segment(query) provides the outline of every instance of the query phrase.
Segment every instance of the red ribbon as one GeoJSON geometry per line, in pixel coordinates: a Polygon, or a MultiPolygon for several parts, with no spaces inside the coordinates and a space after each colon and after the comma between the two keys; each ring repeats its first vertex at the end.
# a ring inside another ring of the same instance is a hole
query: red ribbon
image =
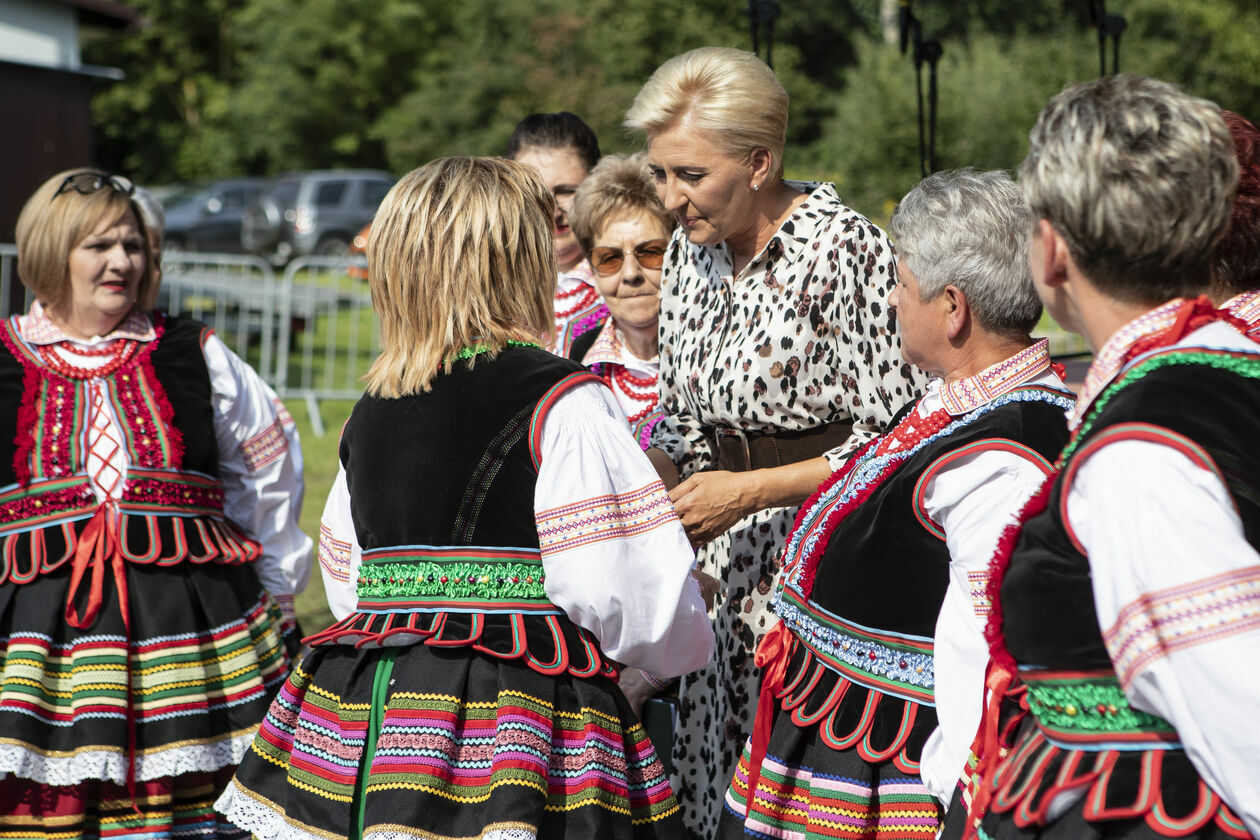
{"type": "Polygon", "coordinates": [[[110,565],[119,597],[119,606],[124,625],[129,634],[129,613],[124,560],[117,548],[117,509],[112,502],[101,504],[79,537],[72,565],[72,576],[66,602],[65,617],[69,625],[84,631],[94,624],[103,602],[103,583],[106,560],[110,565]],[[90,566],[91,579],[88,601],[84,614],[80,616],[75,602],[81,582],[90,566]]]}
{"type": "Polygon", "coordinates": [[[1007,697],[1019,683],[1014,671],[990,658],[985,677],[987,704],[972,748],[978,759],[973,776],[976,780],[974,796],[968,809],[964,840],[970,840],[976,836],[978,825],[986,812],[994,789],[994,775],[1000,763],[1003,747],[1000,730],[1002,708],[1007,697]]]}
{"type": "Polygon", "coordinates": [[[751,811],[759,780],[761,767],[765,758],[771,733],[777,697],[782,688],[791,650],[792,634],[780,620],[763,638],[755,654],[755,664],[762,669],[763,674],[750,749],[748,776],[747,808],[751,811]]]}

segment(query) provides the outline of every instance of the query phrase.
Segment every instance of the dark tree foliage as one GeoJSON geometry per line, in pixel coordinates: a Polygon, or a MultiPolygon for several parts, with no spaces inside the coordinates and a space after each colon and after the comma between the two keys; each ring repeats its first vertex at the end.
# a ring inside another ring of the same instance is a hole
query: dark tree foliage
{"type": "MultiPolygon", "coordinates": [[[[94,103],[100,162],[150,183],[321,167],[372,166],[401,173],[440,154],[500,154],[515,121],[533,111],[572,110],[594,126],[606,151],[637,149],[643,139],[624,134],[621,118],[644,80],[665,59],[699,45],[752,48],[745,0],[134,0],[147,24],[140,30],[85,46],[84,61],[123,68],[126,80],[103,86],[94,103]]],[[[894,0],[780,0],[774,35],[774,67],[793,99],[787,160],[790,175],[833,180],[858,208],[880,218],[919,177],[913,62],[897,50],[894,0]]],[[[925,35],[941,40],[938,154],[941,166],[1015,167],[1024,152],[1027,131],[1041,104],[1066,84],[1098,74],[1097,39],[1086,0],[916,0],[911,5],[925,35]]],[[[1254,118],[1260,110],[1260,10],[1253,0],[1110,0],[1107,11],[1125,16],[1129,25],[1120,42],[1121,68],[1164,77],[1254,118]]]]}

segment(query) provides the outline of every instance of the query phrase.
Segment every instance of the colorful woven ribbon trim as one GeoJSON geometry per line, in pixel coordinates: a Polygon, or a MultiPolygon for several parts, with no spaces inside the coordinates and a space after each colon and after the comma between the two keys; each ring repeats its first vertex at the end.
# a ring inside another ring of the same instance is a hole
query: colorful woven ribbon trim
{"type": "Polygon", "coordinates": [[[933,640],[877,630],[850,623],[822,611],[813,605],[800,602],[795,593],[785,592],[777,610],[783,624],[827,666],[853,681],[884,693],[921,704],[932,705],[934,700],[934,671],[933,640]]]}

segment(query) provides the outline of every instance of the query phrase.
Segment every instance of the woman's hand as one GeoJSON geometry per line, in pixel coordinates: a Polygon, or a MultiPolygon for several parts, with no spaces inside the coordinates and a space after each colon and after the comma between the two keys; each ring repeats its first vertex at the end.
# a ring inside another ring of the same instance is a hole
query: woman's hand
{"type": "Polygon", "coordinates": [[[761,507],[756,498],[757,483],[754,472],[706,471],[693,474],[670,491],[670,497],[686,532],[693,545],[700,546],[728,530],[740,520],[761,507]]]}
{"type": "Polygon", "coordinates": [[[746,516],[764,509],[785,506],[797,506],[807,499],[832,472],[827,459],[821,456],[792,464],[743,472],[707,471],[694,473],[670,492],[670,497],[692,544],[698,547],[728,530],[746,516]]]}
{"type": "Polygon", "coordinates": [[[718,578],[696,569],[692,569],[690,575],[697,580],[701,595],[707,611],[713,609],[720,589],[721,583],[718,578]]]}
{"type": "Polygon", "coordinates": [[[617,682],[637,718],[642,719],[642,710],[645,702],[658,694],[658,689],[646,680],[639,669],[630,667],[624,667],[621,672],[617,682]]]}

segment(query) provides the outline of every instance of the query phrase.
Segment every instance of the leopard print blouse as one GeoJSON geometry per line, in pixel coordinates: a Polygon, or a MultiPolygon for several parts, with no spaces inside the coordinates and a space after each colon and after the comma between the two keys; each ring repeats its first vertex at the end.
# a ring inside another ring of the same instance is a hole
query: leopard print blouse
{"type": "MultiPolygon", "coordinates": [[[[885,299],[896,283],[895,257],[885,233],[861,215],[842,204],[832,184],[791,184],[809,194],[761,252],[736,276],[727,246],[692,246],[678,229],[672,238],[662,275],[660,327],[660,388],[665,417],[653,432],[653,444],[667,451],[684,477],[713,465],[714,457],[700,427],[715,424],[760,432],[793,431],[838,421],[853,422],[854,435],[826,455],[835,469],[851,451],[876,434],[901,406],[920,396],[928,377],[902,361],[895,325],[885,299]]],[[[675,787],[688,828],[698,837],[711,837],[740,751],[751,730],[758,688],[754,650],[774,620],[768,606],[784,543],[796,509],[777,508],[754,513],[699,550],[699,567],[723,583],[712,614],[718,644],[711,664],[682,679],[677,730],[673,747],[675,787]]]]}

